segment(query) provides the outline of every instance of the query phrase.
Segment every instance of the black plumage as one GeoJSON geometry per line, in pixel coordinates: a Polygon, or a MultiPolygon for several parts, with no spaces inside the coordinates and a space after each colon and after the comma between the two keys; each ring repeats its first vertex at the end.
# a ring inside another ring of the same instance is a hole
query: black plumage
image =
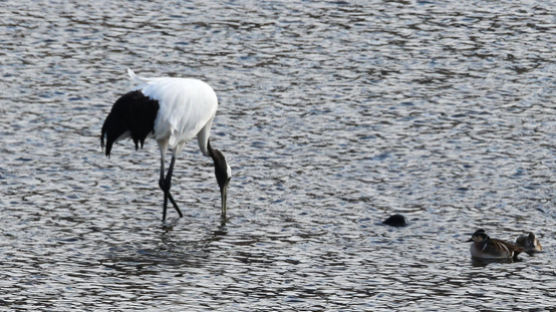
{"type": "Polygon", "coordinates": [[[114,142],[127,133],[131,137],[135,144],[137,150],[139,146],[143,147],[144,141],[149,134],[154,131],[154,123],[159,107],[158,101],[149,98],[144,95],[138,90],[127,93],[120,97],[114,104],[102,127],[101,134],[101,146],[104,146],[106,138],[106,145],[105,154],[109,156],[114,142]]]}

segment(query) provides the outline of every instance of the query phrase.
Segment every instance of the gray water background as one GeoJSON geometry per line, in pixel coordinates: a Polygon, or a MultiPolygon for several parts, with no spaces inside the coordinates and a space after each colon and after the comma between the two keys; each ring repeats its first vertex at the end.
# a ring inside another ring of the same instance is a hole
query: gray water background
{"type": "Polygon", "coordinates": [[[0,1],[0,311],[386,311],[445,310],[464,311],[556,308],[556,189],[556,63],[556,24],[555,1],[222,1],[72,1],[0,1]],[[161,226],[162,192],[157,188],[159,155],[155,141],[147,141],[144,149],[135,152],[131,141],[117,144],[110,159],[103,156],[98,142],[101,125],[116,98],[132,88],[124,70],[128,67],[145,76],[189,76],[206,80],[215,88],[221,103],[212,131],[213,143],[226,154],[234,175],[229,189],[228,224],[220,226],[219,195],[210,158],[203,157],[192,141],[177,160],[173,192],[185,215],[180,220],[170,209],[170,227],[161,226]],[[471,260],[467,240],[476,228],[483,228],[493,237],[511,240],[526,231],[535,231],[546,251],[511,263],[479,264],[471,260]],[[379,224],[393,212],[406,215],[411,225],[398,229],[379,224]]]}

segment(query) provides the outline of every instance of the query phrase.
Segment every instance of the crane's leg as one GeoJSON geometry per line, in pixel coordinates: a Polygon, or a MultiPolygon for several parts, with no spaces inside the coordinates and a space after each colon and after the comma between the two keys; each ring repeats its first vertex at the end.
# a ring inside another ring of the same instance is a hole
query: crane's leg
{"type": "Polygon", "coordinates": [[[175,209],[178,213],[181,219],[183,215],[175,201],[170,193],[171,183],[171,179],[175,162],[175,155],[172,155],[170,166],[166,175],[164,175],[164,155],[165,154],[161,153],[161,163],[160,176],[159,185],[164,193],[163,212],[163,216],[162,220],[165,221],[166,216],[167,204],[169,199],[175,209]]]}
{"type": "Polygon", "coordinates": [[[165,153],[164,153],[161,148],[161,160],[160,173],[159,186],[164,193],[163,211],[163,215],[162,220],[164,223],[166,216],[166,211],[168,198],[166,189],[165,184],[164,173],[165,169],[164,171],[165,158],[164,160],[165,153]]]}
{"type": "Polygon", "coordinates": [[[167,196],[170,201],[177,212],[179,214],[180,218],[184,216],[183,215],[175,201],[170,193],[171,181],[174,166],[175,162],[175,154],[173,154],[171,159],[170,166],[168,170],[168,172],[165,178],[165,182],[167,189],[167,196]]]}

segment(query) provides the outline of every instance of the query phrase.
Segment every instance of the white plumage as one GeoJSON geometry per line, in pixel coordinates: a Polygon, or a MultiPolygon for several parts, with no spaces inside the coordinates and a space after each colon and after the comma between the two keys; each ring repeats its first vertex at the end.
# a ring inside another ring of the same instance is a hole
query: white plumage
{"type": "Polygon", "coordinates": [[[222,214],[225,218],[226,208],[226,191],[231,175],[231,170],[221,152],[211,148],[209,139],[210,131],[218,106],[217,96],[211,86],[201,80],[190,78],[180,78],[162,77],[148,78],[138,76],[129,68],[128,73],[133,82],[138,85],[135,90],[124,95],[114,104],[110,113],[104,123],[101,136],[101,145],[104,146],[104,140],[107,140],[106,155],[110,155],[112,144],[116,141],[131,136],[138,148],[138,142],[142,145],[144,140],[150,133],[158,143],[161,155],[161,167],[159,184],[164,193],[163,220],[165,219],[167,202],[169,198],[181,217],[181,212],[170,194],[171,178],[176,154],[180,152],[188,141],[196,137],[201,151],[204,155],[212,157],[215,165],[215,174],[222,194],[222,214]],[[164,159],[168,149],[172,150],[172,159],[166,177],[164,173],[164,159]]]}
{"type": "Polygon", "coordinates": [[[154,123],[154,138],[159,142],[168,141],[168,147],[179,153],[185,144],[199,134],[199,146],[204,155],[208,155],[207,144],[213,119],[218,107],[217,97],[213,89],[206,83],[200,80],[191,78],[175,78],[165,77],[149,78],[139,77],[129,68],[127,72],[133,81],[141,83],[136,89],[141,91],[144,95],[159,102],[160,107],[154,123]]]}

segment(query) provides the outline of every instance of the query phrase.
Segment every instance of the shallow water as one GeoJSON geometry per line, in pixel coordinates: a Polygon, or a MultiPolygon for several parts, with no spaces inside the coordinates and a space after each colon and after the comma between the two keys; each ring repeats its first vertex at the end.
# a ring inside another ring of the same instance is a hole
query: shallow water
{"type": "Polygon", "coordinates": [[[553,1],[467,1],[279,2],[229,1],[223,4],[202,2],[117,2],[7,1],[0,3],[0,138],[0,309],[60,311],[91,310],[283,311],[500,310],[556,307],[556,251],[556,140],[555,65],[556,21],[553,1]],[[125,73],[126,66],[145,76],[163,75],[200,77],[213,85],[221,101],[212,132],[214,145],[226,153],[234,174],[229,191],[228,222],[220,225],[219,196],[210,159],[203,157],[192,141],[177,161],[173,192],[185,215],[180,220],[172,209],[167,228],[160,223],[162,195],[157,185],[159,154],[153,140],[136,153],[131,142],[117,143],[109,160],[103,156],[99,144],[100,127],[114,100],[131,88],[125,73]],[[466,241],[476,228],[484,228],[491,236],[511,240],[528,230],[536,233],[546,251],[511,263],[472,263],[466,241]],[[411,224],[406,228],[390,228],[379,223],[393,213],[403,213],[411,224]]]}

